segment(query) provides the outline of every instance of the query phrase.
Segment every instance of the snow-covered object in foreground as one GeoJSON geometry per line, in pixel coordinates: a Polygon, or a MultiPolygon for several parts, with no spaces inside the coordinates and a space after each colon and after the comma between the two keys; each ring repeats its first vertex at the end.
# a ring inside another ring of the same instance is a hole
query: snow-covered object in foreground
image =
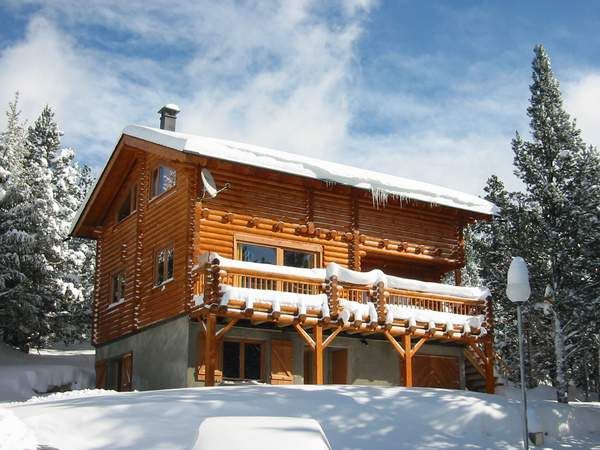
{"type": "MultiPolygon", "coordinates": [[[[36,402],[0,407],[0,449],[8,450],[46,446],[64,450],[129,448],[134,449],[163,449],[176,450],[191,449],[198,440],[201,425],[207,418],[239,416],[311,418],[319,422],[333,449],[377,450],[398,448],[420,450],[436,448],[509,449],[521,448],[521,421],[518,391],[513,390],[511,397],[456,390],[417,388],[339,385],[295,385],[285,386],[263,385],[208,387],[139,392],[109,393],[92,396],[72,392],[72,398],[50,398],[36,402]],[[22,438],[14,434],[9,446],[3,438],[18,430],[22,438]],[[6,414],[6,424],[3,418],[6,410],[13,414],[6,414]]],[[[591,449],[600,447],[600,403],[585,403],[559,404],[551,400],[555,393],[549,388],[547,396],[530,395],[529,410],[535,410],[541,428],[545,433],[545,448],[591,449]]],[[[271,445],[270,420],[264,420],[259,444],[271,445]]],[[[241,435],[238,427],[230,426],[228,433],[241,435]]],[[[299,447],[289,444],[280,448],[290,450],[299,447]]]]}
{"type": "Polygon", "coordinates": [[[409,199],[456,208],[489,215],[496,214],[498,209],[492,203],[473,195],[426,183],[340,164],[248,144],[175,132],[143,126],[132,125],[125,128],[123,134],[141,139],[180,151],[221,159],[305,177],[343,184],[371,191],[375,204],[385,204],[389,196],[404,199],[409,199]]]}
{"type": "Polygon", "coordinates": [[[331,447],[319,423],[312,418],[256,416],[227,416],[225,417],[211,417],[204,420],[198,429],[198,437],[192,449],[197,450],[243,449],[248,450],[276,450],[285,449],[330,450],[331,447]],[[235,429],[234,433],[229,431],[235,429]]]}

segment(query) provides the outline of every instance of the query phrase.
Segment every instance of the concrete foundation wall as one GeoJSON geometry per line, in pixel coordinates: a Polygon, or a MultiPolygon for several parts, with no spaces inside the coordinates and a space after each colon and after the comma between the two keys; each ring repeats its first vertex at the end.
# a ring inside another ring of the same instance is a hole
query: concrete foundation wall
{"type": "Polygon", "coordinates": [[[186,371],[188,366],[188,345],[190,325],[189,317],[184,316],[143,330],[133,335],[96,347],[96,360],[101,360],[119,356],[129,352],[133,353],[133,389],[140,390],[148,390],[187,387],[186,371]]]}
{"type": "MultiPolygon", "coordinates": [[[[354,338],[338,336],[325,351],[324,368],[326,382],[332,378],[331,369],[331,353],[337,349],[346,349],[348,353],[348,383],[352,384],[394,386],[399,384],[400,376],[400,363],[398,355],[387,340],[354,338]]],[[[271,340],[288,340],[293,342],[294,350],[293,372],[295,384],[304,384],[304,352],[308,348],[298,334],[291,327],[278,329],[266,329],[235,327],[227,333],[226,340],[244,339],[260,341],[264,342],[264,372],[267,382],[270,371],[271,340]]],[[[198,335],[201,325],[192,322],[190,327],[189,350],[189,361],[187,373],[187,386],[203,385],[195,380],[195,370],[198,353],[202,354],[202,349],[198,349],[198,335]]],[[[420,350],[418,354],[426,355],[454,356],[459,358],[460,376],[460,387],[464,388],[464,364],[462,348],[446,345],[425,344],[420,350]]]]}
{"type": "MultiPolygon", "coordinates": [[[[204,384],[195,380],[195,372],[198,358],[202,353],[203,348],[198,348],[200,328],[200,323],[190,321],[188,317],[182,317],[151,327],[131,336],[97,347],[95,359],[100,360],[119,356],[129,352],[133,352],[133,388],[137,390],[176,388],[191,386],[199,386],[204,384]]],[[[325,383],[332,379],[331,356],[336,349],[346,349],[348,357],[347,377],[350,384],[393,386],[399,384],[400,376],[400,362],[397,354],[387,340],[354,338],[338,336],[326,350],[324,361],[325,383]]],[[[264,342],[263,368],[265,379],[268,383],[271,369],[271,340],[287,340],[293,342],[294,354],[293,368],[294,384],[304,384],[304,352],[308,348],[298,334],[291,328],[260,329],[256,328],[235,327],[226,334],[226,340],[244,339],[264,342]]],[[[463,389],[465,384],[463,352],[460,347],[445,345],[426,344],[419,350],[418,355],[427,355],[454,356],[459,358],[460,376],[460,385],[463,389]]]]}

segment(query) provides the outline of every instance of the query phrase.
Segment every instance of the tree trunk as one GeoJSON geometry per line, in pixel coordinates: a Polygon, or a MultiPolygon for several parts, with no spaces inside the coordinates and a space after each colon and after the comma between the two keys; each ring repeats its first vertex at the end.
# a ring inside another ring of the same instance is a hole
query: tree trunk
{"type": "Polygon", "coordinates": [[[553,311],[554,329],[554,339],[556,368],[556,379],[557,401],[561,403],[568,403],[568,383],[566,377],[565,339],[562,328],[561,322],[556,311],[553,311]]]}

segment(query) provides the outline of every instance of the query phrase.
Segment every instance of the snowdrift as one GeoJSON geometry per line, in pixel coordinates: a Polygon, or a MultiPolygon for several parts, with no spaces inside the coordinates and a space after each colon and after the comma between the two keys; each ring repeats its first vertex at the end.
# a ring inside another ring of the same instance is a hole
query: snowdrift
{"type": "MultiPolygon", "coordinates": [[[[317,420],[333,449],[425,449],[442,448],[505,449],[520,448],[521,424],[519,403],[510,396],[480,394],[471,392],[421,388],[349,386],[289,386],[247,385],[209,388],[196,388],[142,392],[116,393],[105,391],[88,391],[61,393],[23,403],[0,407],[0,448],[4,450],[45,445],[62,449],[192,449],[198,440],[200,429],[206,418],[236,416],[296,417],[317,420]]],[[[600,449],[600,403],[563,405],[533,396],[531,407],[547,434],[545,448],[600,449]]],[[[265,418],[265,434],[248,442],[250,448],[259,448],[273,437],[268,432],[270,424],[265,418]]],[[[237,433],[233,423],[224,433],[237,433]]]]}
{"type": "Polygon", "coordinates": [[[0,343],[0,402],[17,401],[23,401],[35,396],[55,390],[72,390],[89,388],[95,386],[94,355],[94,350],[41,350],[39,354],[35,353],[25,354],[0,343]]]}

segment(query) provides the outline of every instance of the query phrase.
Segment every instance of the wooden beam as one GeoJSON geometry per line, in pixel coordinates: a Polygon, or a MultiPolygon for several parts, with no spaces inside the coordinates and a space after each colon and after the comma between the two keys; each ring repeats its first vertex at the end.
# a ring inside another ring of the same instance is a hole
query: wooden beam
{"type": "Polygon", "coordinates": [[[334,329],[332,333],[327,337],[323,343],[323,348],[327,348],[335,338],[343,329],[342,327],[336,327],[338,328],[334,329]]]}
{"type": "Polygon", "coordinates": [[[320,385],[324,384],[324,372],[323,368],[324,362],[323,353],[324,355],[323,338],[323,327],[320,323],[314,326],[313,331],[315,345],[314,352],[314,368],[315,384],[320,385]]]}
{"type": "Polygon", "coordinates": [[[413,385],[412,357],[411,342],[411,335],[406,333],[403,337],[404,343],[404,349],[405,353],[404,362],[404,378],[406,387],[412,387],[413,385]]]}
{"type": "Polygon", "coordinates": [[[219,342],[223,340],[224,336],[227,332],[231,330],[231,329],[238,321],[238,319],[232,319],[222,328],[217,332],[216,331],[215,338],[217,342],[219,342]]]}
{"type": "Polygon", "coordinates": [[[475,356],[473,351],[471,350],[467,347],[464,351],[464,355],[466,358],[470,363],[484,379],[486,378],[486,374],[484,369],[479,362],[475,356]]]}
{"type": "Polygon", "coordinates": [[[216,315],[212,314],[209,314],[206,320],[205,347],[205,386],[214,386],[215,380],[216,358],[216,338],[215,334],[216,326],[216,315]]]}
{"type": "Polygon", "coordinates": [[[389,331],[390,330],[385,330],[384,333],[385,336],[399,354],[401,358],[405,358],[405,351],[400,344],[392,335],[389,331]]]}
{"type": "Polygon", "coordinates": [[[485,340],[484,345],[484,349],[486,356],[485,372],[486,388],[486,392],[490,394],[494,394],[496,381],[494,371],[494,362],[495,360],[494,355],[493,342],[491,336],[485,340]]]}
{"type": "Polygon", "coordinates": [[[298,323],[294,323],[293,326],[299,334],[304,340],[311,349],[313,351],[315,351],[316,344],[315,342],[309,334],[298,323]]]}
{"type": "Polygon", "coordinates": [[[473,343],[474,344],[470,344],[470,346],[472,349],[482,361],[484,361],[486,360],[486,356],[484,352],[479,348],[477,344],[473,343]]]}
{"type": "Polygon", "coordinates": [[[425,343],[428,339],[428,337],[422,337],[413,348],[411,351],[411,357],[415,355],[418,351],[425,343]]]}

